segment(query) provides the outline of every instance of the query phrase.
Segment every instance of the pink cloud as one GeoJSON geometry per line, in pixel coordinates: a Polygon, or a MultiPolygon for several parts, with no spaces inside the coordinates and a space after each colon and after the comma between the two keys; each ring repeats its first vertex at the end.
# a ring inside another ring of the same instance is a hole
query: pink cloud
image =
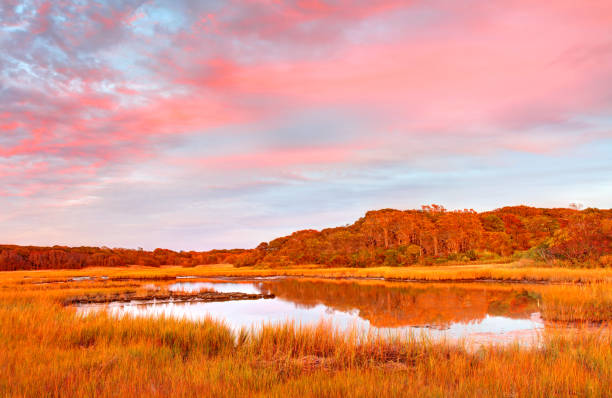
{"type": "Polygon", "coordinates": [[[552,114],[565,116],[569,113],[584,112],[606,104],[607,88],[598,82],[611,77],[612,57],[581,65],[565,62],[563,57],[568,48],[600,46],[603,32],[612,20],[601,18],[600,25],[593,25],[596,20],[591,14],[579,18],[562,7],[556,13],[551,8],[531,10],[527,8],[510,11],[496,25],[459,21],[459,26],[444,27],[433,37],[423,36],[409,37],[382,44],[351,46],[341,49],[329,59],[288,62],[284,60],[239,66],[228,60],[215,60],[212,65],[203,65],[200,76],[183,82],[199,86],[230,90],[237,96],[243,95],[275,97],[284,105],[292,104],[296,107],[352,104],[375,108],[392,116],[404,112],[409,126],[420,128],[466,128],[471,122],[513,124],[540,117],[545,120],[552,114]],[[537,32],[524,24],[530,20],[541,22],[537,32]],[[529,10],[535,15],[523,16],[529,10]],[[525,111],[529,108],[535,109],[531,114],[525,111]]]}
{"type": "Polygon", "coordinates": [[[354,161],[359,159],[359,151],[367,149],[367,145],[357,146],[350,146],[344,145],[342,146],[317,148],[313,147],[274,149],[270,149],[262,151],[215,156],[211,156],[199,159],[175,159],[170,163],[181,165],[188,165],[192,167],[214,168],[215,170],[250,169],[254,168],[259,169],[274,169],[279,170],[284,167],[300,165],[329,165],[344,162],[350,160],[354,161]]]}
{"type": "MultiPolygon", "coordinates": [[[[611,78],[612,58],[605,50],[609,47],[606,31],[611,21],[612,9],[604,2],[595,2],[592,7],[578,7],[572,2],[553,2],[541,7],[530,2],[512,1],[503,5],[490,6],[474,1],[469,14],[457,6],[443,2],[433,2],[442,16],[415,32],[409,29],[384,41],[375,40],[371,43],[337,42],[328,57],[302,57],[292,52],[289,58],[282,57],[243,60],[218,56],[201,58],[196,48],[192,56],[173,58],[171,69],[164,69],[159,76],[181,85],[192,86],[191,90],[212,90],[237,103],[248,101],[266,104],[280,114],[310,107],[354,107],[359,114],[365,110],[384,121],[381,129],[401,129],[405,131],[453,131],[462,133],[489,131],[510,134],[512,129],[534,126],[545,123],[562,123],[583,112],[599,112],[609,105],[608,88],[600,82],[611,78]],[[587,61],[575,63],[573,53],[586,54],[587,61]]],[[[301,21],[326,17],[341,8],[316,2],[291,6],[276,5],[265,11],[259,9],[260,3],[249,4],[258,10],[243,21],[250,27],[243,32],[257,33],[261,29],[288,29],[301,21]],[[248,25],[259,17],[259,13],[265,14],[263,28],[248,25]]],[[[399,5],[382,2],[371,8],[358,8],[346,17],[336,16],[338,26],[350,25],[350,21],[382,12],[399,5]]],[[[309,39],[293,38],[298,46],[308,45],[309,39]]],[[[272,43],[287,39],[282,36],[269,38],[272,43]]],[[[224,28],[231,31],[232,24],[226,21],[224,28]]]]}
{"type": "MultiPolygon", "coordinates": [[[[367,129],[328,146],[319,143],[275,149],[262,144],[245,152],[239,141],[226,155],[189,159],[182,163],[186,168],[206,166],[224,169],[265,169],[328,165],[361,161],[360,151],[380,150],[382,159],[408,143],[402,137],[428,140],[427,136],[446,139],[453,150],[471,154],[475,150],[459,143],[462,136],[495,137],[483,151],[511,150],[544,153],[558,149],[549,136],[515,135],[547,124],[561,125],[583,115],[596,114],[609,108],[611,100],[606,82],[612,80],[612,42],[608,37],[612,19],[612,5],[604,0],[580,4],[569,1],[554,1],[541,5],[528,1],[454,3],[442,1],[408,3],[397,1],[329,2],[315,0],[291,2],[248,1],[233,2],[219,9],[183,14],[174,27],[153,21],[150,36],[133,26],[147,23],[151,15],[139,9],[139,3],[107,8],[51,7],[51,3],[40,3],[24,40],[30,51],[13,50],[13,58],[29,62],[32,74],[16,73],[14,98],[6,98],[0,129],[16,137],[0,148],[0,156],[22,166],[22,171],[1,175],[15,179],[13,192],[20,192],[18,174],[39,182],[22,185],[21,192],[31,193],[49,186],[57,187],[99,179],[105,169],[120,162],[154,158],[161,149],[154,144],[170,136],[207,135],[212,129],[231,126],[265,126],[308,110],[341,109],[359,121],[368,120],[367,129]],[[49,16],[61,12],[75,21],[63,26],[54,26],[49,16]],[[54,51],[32,44],[34,35],[54,51]],[[15,160],[30,156],[30,161],[15,160]]],[[[578,142],[589,123],[567,141],[578,142]]]]}
{"type": "Polygon", "coordinates": [[[41,3],[38,8],[36,12],[36,17],[32,24],[31,30],[32,34],[40,34],[46,32],[49,28],[50,23],[49,18],[50,13],[52,5],[52,3],[48,1],[41,3]]]}

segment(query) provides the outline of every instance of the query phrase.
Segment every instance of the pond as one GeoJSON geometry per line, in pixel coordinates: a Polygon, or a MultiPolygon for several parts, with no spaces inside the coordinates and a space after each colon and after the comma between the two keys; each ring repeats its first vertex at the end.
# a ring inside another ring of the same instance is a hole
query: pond
{"type": "Polygon", "coordinates": [[[291,322],[297,325],[315,325],[324,321],[334,328],[386,334],[424,334],[433,339],[467,339],[474,342],[495,343],[515,342],[527,344],[534,343],[545,326],[538,312],[541,296],[527,286],[483,284],[438,284],[345,280],[315,280],[292,278],[273,278],[254,280],[225,280],[221,279],[189,280],[155,286],[174,291],[197,292],[203,290],[222,292],[263,293],[276,295],[272,299],[214,302],[137,302],[79,306],[78,311],[84,314],[94,311],[105,310],[116,316],[169,316],[195,320],[210,317],[221,320],[235,330],[242,328],[257,328],[263,325],[291,322]]]}

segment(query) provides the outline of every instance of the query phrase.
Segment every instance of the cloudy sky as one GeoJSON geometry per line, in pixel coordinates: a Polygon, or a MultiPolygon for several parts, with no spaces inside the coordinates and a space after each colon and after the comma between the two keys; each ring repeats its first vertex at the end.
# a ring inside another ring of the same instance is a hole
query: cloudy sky
{"type": "Polygon", "coordinates": [[[485,210],[516,204],[565,208],[571,201],[602,208],[612,207],[612,3],[608,0],[570,1],[490,0],[235,1],[155,0],[90,2],[73,0],[33,1],[0,0],[0,242],[22,244],[105,245],[115,247],[194,249],[249,247],[299,229],[335,226],[353,222],[367,210],[388,207],[405,209],[436,202],[450,208],[485,210]]]}

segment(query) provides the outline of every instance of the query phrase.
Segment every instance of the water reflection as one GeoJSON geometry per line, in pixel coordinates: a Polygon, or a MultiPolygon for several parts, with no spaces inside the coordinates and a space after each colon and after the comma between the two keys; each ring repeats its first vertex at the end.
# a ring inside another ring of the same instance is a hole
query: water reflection
{"type": "Polygon", "coordinates": [[[272,293],[280,298],[305,308],[309,308],[320,304],[345,312],[356,310],[360,318],[367,320],[374,326],[391,328],[405,326],[436,326],[445,327],[452,323],[461,322],[465,323],[483,320],[487,315],[508,317],[514,319],[529,319],[531,314],[538,311],[539,294],[522,289],[511,289],[500,287],[479,285],[475,286],[457,285],[436,285],[401,283],[337,281],[327,282],[288,279],[283,281],[260,283],[259,288],[263,291],[272,293]]]}
{"type": "Polygon", "coordinates": [[[171,316],[194,320],[210,317],[222,320],[235,329],[256,327],[288,321],[303,325],[311,325],[325,320],[333,327],[391,334],[396,333],[426,333],[433,338],[472,338],[490,342],[509,341],[514,340],[533,341],[544,325],[538,314],[539,295],[526,289],[489,285],[471,285],[396,283],[377,281],[333,281],[286,279],[242,282],[213,280],[178,282],[164,287],[176,291],[198,291],[206,289],[222,292],[273,293],[277,298],[268,300],[215,302],[115,303],[104,306],[83,306],[78,310],[83,313],[105,309],[115,315],[152,316],[171,316]]]}
{"type": "Polygon", "coordinates": [[[168,285],[168,289],[171,291],[198,292],[204,290],[212,290],[224,293],[237,292],[249,294],[257,294],[262,291],[252,283],[224,283],[205,281],[207,282],[179,282],[168,285]]]}

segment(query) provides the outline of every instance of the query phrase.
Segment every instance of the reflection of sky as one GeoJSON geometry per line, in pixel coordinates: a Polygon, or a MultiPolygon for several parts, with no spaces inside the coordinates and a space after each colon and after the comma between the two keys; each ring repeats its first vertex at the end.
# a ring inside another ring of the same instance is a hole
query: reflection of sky
{"type": "Polygon", "coordinates": [[[178,282],[171,285],[167,288],[171,291],[197,292],[206,289],[211,289],[215,291],[224,293],[237,292],[249,294],[259,294],[260,290],[256,288],[253,284],[247,283],[227,283],[205,282],[178,282]]]}
{"type": "MultiPolygon", "coordinates": [[[[394,328],[378,328],[358,316],[358,311],[339,311],[322,304],[307,308],[302,307],[276,297],[275,299],[217,302],[162,303],[138,304],[112,304],[107,307],[111,314],[119,316],[127,315],[136,316],[160,316],[181,318],[191,320],[201,320],[208,317],[222,321],[235,330],[242,328],[257,328],[265,324],[275,324],[289,322],[304,326],[315,325],[323,321],[341,330],[354,330],[362,332],[382,333],[384,335],[409,334],[418,335],[425,334],[433,339],[448,338],[469,338],[473,336],[488,335],[488,340],[495,341],[497,336],[503,341],[505,335],[520,332],[528,332],[521,337],[534,338],[543,325],[539,317],[533,315],[531,319],[514,319],[501,316],[491,316],[487,315],[484,319],[472,322],[459,322],[451,323],[448,328],[443,330],[424,327],[407,326],[394,328]]],[[[81,313],[99,310],[103,306],[93,306],[80,308],[81,313]]],[[[222,287],[223,291],[231,287],[227,285],[243,285],[227,283],[222,287]]]]}

